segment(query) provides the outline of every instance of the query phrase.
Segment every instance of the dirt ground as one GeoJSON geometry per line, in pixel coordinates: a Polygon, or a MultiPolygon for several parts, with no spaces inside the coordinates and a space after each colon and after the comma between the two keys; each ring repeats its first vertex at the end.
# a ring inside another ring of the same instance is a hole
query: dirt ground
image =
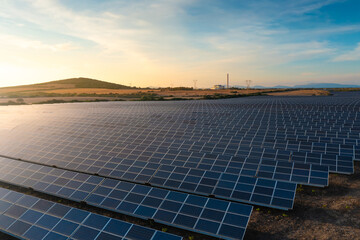
{"type": "MultiPolygon", "coordinates": [[[[81,94],[122,94],[126,95],[128,94],[149,93],[153,93],[162,96],[185,97],[199,97],[207,95],[220,94],[254,94],[252,93],[275,91],[274,93],[267,93],[267,95],[276,96],[298,96],[327,95],[329,91],[321,90],[303,90],[285,91],[278,89],[228,89],[214,90],[210,89],[186,90],[169,90],[161,89],[163,90],[155,89],[112,89],[90,88],[72,88],[68,89],[58,89],[48,90],[44,89],[40,91],[45,93],[68,94],[74,94],[72,93],[81,94]]],[[[39,89],[26,89],[26,91],[22,91],[15,91],[18,92],[39,92],[39,89]]]]}
{"type": "Polygon", "coordinates": [[[71,93],[82,94],[111,94],[109,93],[118,94],[125,94],[148,93],[153,93],[157,94],[161,96],[166,96],[173,95],[174,97],[191,96],[196,96],[211,95],[216,93],[221,94],[246,94],[251,93],[262,92],[265,90],[257,89],[253,89],[245,90],[247,89],[237,90],[232,89],[212,90],[209,89],[205,90],[197,89],[199,90],[168,90],[162,89],[164,90],[154,89],[112,89],[90,88],[74,88],[72,89],[64,89],[44,90],[41,92],[50,93],[67,94],[71,93]]]}
{"type": "MultiPolygon", "coordinates": [[[[22,98],[26,104],[32,104],[41,102],[50,101],[54,99],[58,100],[71,101],[75,100],[82,101],[92,101],[96,99],[107,100],[114,100],[119,98],[109,97],[32,97],[30,98],[22,98]]],[[[5,103],[9,101],[15,101],[18,99],[16,98],[0,98],[0,103],[5,103]]],[[[129,97],[128,100],[130,99],[129,97]]]]}
{"type": "MultiPolygon", "coordinates": [[[[60,96],[52,97],[22,97],[22,98],[26,104],[32,104],[46,101],[50,101],[54,99],[58,100],[71,101],[75,100],[82,101],[93,101],[97,99],[108,100],[114,100],[118,99],[127,100],[135,100],[140,98],[139,93],[155,94],[161,96],[165,99],[179,98],[198,99],[202,98],[206,95],[223,94],[223,95],[246,94],[250,94],[267,91],[280,91],[278,90],[271,90],[267,89],[263,90],[259,89],[253,89],[245,90],[247,89],[237,90],[232,89],[214,90],[188,90],[190,91],[182,90],[172,91],[168,90],[148,89],[108,89],[86,88],[76,88],[74,89],[41,90],[41,92],[47,93],[66,94],[115,94],[126,95],[128,96],[111,97],[98,97],[100,96],[88,97],[77,96],[71,97],[64,97],[60,96]],[[128,95],[135,94],[134,97],[128,95]]],[[[269,93],[264,93],[273,96],[300,96],[327,95],[329,92],[322,90],[297,90],[293,91],[289,91],[269,93]]],[[[18,98],[12,98],[2,97],[0,99],[0,103],[5,103],[9,101],[16,101],[18,98]]],[[[32,89],[27,89],[27,91],[20,91],[19,93],[27,94],[33,92],[37,92],[32,89]]],[[[2,90],[0,89],[0,95],[2,90]]]]}
{"type": "Polygon", "coordinates": [[[32,85],[24,86],[20,86],[6,87],[0,88],[0,94],[4,93],[13,92],[20,92],[39,91],[46,91],[50,89],[65,88],[74,88],[75,85],[71,84],[48,84],[45,86],[32,85]]]}
{"type": "Polygon", "coordinates": [[[245,239],[273,240],[274,239],[312,239],[317,240],[334,239],[360,239],[360,162],[355,162],[355,174],[351,175],[346,175],[330,174],[330,180],[329,187],[323,188],[318,188],[305,186],[299,187],[297,192],[293,211],[282,211],[265,208],[259,208],[255,207],[246,233],[245,239]]]}
{"type": "Polygon", "coordinates": [[[317,96],[328,95],[329,93],[329,92],[325,90],[320,90],[312,89],[310,90],[299,90],[289,91],[279,92],[269,93],[266,95],[275,96],[313,96],[313,95],[317,96]]]}
{"type": "MultiPolygon", "coordinates": [[[[157,96],[161,96],[165,99],[179,98],[188,99],[198,99],[202,98],[206,95],[222,94],[224,95],[247,94],[262,92],[265,91],[260,89],[240,90],[229,89],[215,90],[179,90],[175,91],[154,89],[109,89],[87,88],[74,88],[70,89],[63,89],[41,90],[42,93],[69,94],[119,94],[120,96],[116,97],[108,96],[101,97],[99,96],[92,96],[86,97],[80,96],[66,97],[60,96],[40,97],[21,97],[26,104],[32,104],[46,101],[50,101],[54,99],[58,100],[71,101],[75,100],[82,101],[93,101],[97,99],[108,100],[135,100],[140,98],[141,94],[156,94],[157,96]]],[[[19,88],[16,93],[26,95],[30,93],[34,93],[38,92],[36,88],[31,89],[27,88],[24,92],[25,89],[19,88]]],[[[17,101],[18,98],[0,97],[0,103],[5,103],[9,101],[17,101]]],[[[2,90],[0,87],[0,95],[2,94],[2,90]]],[[[272,91],[270,90],[264,90],[267,91],[272,91]]]]}

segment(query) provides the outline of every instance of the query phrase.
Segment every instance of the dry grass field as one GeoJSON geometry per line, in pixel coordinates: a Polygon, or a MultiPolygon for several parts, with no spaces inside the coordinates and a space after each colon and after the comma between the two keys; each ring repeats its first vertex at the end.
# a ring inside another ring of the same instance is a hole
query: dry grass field
{"type": "Polygon", "coordinates": [[[16,87],[0,88],[0,94],[15,93],[23,94],[36,93],[45,93],[68,94],[123,94],[146,93],[154,93],[163,96],[173,95],[176,96],[200,96],[216,94],[248,94],[261,92],[268,91],[275,91],[277,90],[261,89],[251,89],[247,90],[243,89],[239,90],[230,89],[214,90],[209,89],[201,90],[203,89],[195,90],[179,90],[157,89],[143,89],[139,88],[129,89],[115,89],[93,88],[74,88],[69,85],[64,86],[64,85],[48,85],[45,87],[16,87]]]}
{"type": "Polygon", "coordinates": [[[40,92],[39,89],[24,88],[20,88],[15,91],[11,88],[10,96],[6,96],[9,92],[6,92],[2,89],[0,89],[0,96],[3,95],[0,99],[0,103],[5,103],[9,101],[15,101],[19,98],[23,99],[25,104],[31,104],[53,100],[53,99],[67,101],[91,101],[96,99],[101,100],[135,100],[139,99],[144,95],[155,95],[159,97],[163,97],[165,99],[179,98],[186,99],[200,99],[205,97],[203,96],[214,95],[233,95],[244,94],[244,95],[264,92],[264,90],[235,90],[231,89],[217,90],[185,90],[153,89],[112,89],[90,88],[51,89],[42,89],[40,92]],[[15,95],[15,97],[11,97],[11,95],[15,95]],[[45,96],[47,95],[54,95],[52,96],[45,96]]]}
{"type": "MultiPolygon", "coordinates": [[[[154,93],[161,96],[167,96],[172,95],[175,97],[182,97],[187,96],[192,97],[209,95],[218,94],[249,94],[263,92],[264,93],[264,89],[260,89],[238,90],[231,89],[213,90],[209,89],[201,90],[203,89],[191,90],[179,90],[157,89],[112,89],[90,88],[75,88],[73,89],[63,89],[47,90],[42,92],[50,93],[65,94],[77,93],[75,94],[123,94],[146,93],[154,93]]],[[[273,90],[265,90],[266,91],[275,91],[273,90]]]]}
{"type": "Polygon", "coordinates": [[[50,101],[77,101],[114,100],[160,100],[183,99],[213,99],[233,97],[237,97],[245,95],[254,95],[258,94],[276,96],[308,96],[329,95],[329,92],[324,90],[300,90],[278,89],[221,89],[217,90],[209,89],[174,88],[152,89],[133,88],[126,86],[92,79],[82,78],[74,78],[49,82],[45,83],[22,86],[0,88],[0,104],[6,104],[9,102],[15,102],[19,100],[24,104],[31,104],[50,101]]]}
{"type": "Polygon", "coordinates": [[[30,92],[44,92],[49,90],[58,89],[74,88],[75,87],[74,84],[49,84],[47,85],[36,85],[22,86],[8,87],[0,88],[0,94],[3,94],[13,92],[23,92],[21,93],[30,92]]]}
{"type": "MultiPolygon", "coordinates": [[[[109,100],[109,101],[118,99],[119,98],[109,97],[30,97],[26,98],[26,97],[21,99],[27,104],[35,104],[40,102],[44,102],[54,100],[52,99],[60,100],[68,102],[75,101],[93,101],[96,99],[101,100],[105,100],[103,101],[109,100]]],[[[17,98],[0,98],[0,104],[2,103],[6,103],[10,101],[17,101],[17,98]]]]}
{"type": "Polygon", "coordinates": [[[135,100],[140,99],[141,95],[151,94],[168,99],[176,98],[189,99],[201,99],[205,96],[222,95],[234,95],[243,94],[243,95],[259,93],[267,95],[276,96],[317,96],[328,95],[330,92],[323,90],[301,90],[287,91],[276,89],[251,89],[247,90],[243,89],[239,90],[230,89],[218,90],[212,90],[208,89],[204,90],[192,90],[144,89],[112,89],[90,88],[51,89],[41,89],[43,90],[28,88],[19,88],[9,93],[17,95],[16,97],[6,96],[8,92],[3,89],[0,89],[0,96],[3,95],[0,99],[0,104],[11,101],[15,101],[19,98],[22,98],[26,104],[31,104],[53,100],[53,99],[65,101],[76,101],[113,100],[135,100]],[[54,94],[54,96],[45,96],[42,94],[54,94]]]}
{"type": "Polygon", "coordinates": [[[279,92],[269,93],[266,95],[277,96],[315,96],[313,95],[318,96],[329,95],[329,91],[323,90],[311,89],[309,90],[297,90],[289,91],[279,92]]]}

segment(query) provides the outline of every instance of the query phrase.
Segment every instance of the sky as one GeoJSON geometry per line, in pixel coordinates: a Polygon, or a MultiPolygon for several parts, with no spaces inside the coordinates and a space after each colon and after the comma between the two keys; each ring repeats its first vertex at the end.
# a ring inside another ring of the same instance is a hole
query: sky
{"type": "Polygon", "coordinates": [[[252,85],[270,86],[315,83],[331,83],[360,84],[360,0],[259,0],[255,1],[235,0],[75,0],[0,0],[0,86],[10,86],[36,83],[75,77],[86,77],[138,87],[194,86],[194,79],[198,86],[204,88],[226,83],[226,73],[230,73],[230,85],[244,86],[247,79],[252,81],[252,85]]]}

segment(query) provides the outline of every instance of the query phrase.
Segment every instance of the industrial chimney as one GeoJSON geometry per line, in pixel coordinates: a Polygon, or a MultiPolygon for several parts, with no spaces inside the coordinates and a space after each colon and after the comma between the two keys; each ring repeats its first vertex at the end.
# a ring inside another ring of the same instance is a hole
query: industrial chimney
{"type": "Polygon", "coordinates": [[[227,89],[229,89],[229,73],[227,73],[227,89]]]}

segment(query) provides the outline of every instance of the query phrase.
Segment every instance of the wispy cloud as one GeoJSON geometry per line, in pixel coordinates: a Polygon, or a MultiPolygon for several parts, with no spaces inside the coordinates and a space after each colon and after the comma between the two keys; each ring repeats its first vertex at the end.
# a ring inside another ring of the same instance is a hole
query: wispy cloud
{"type": "MultiPolygon", "coordinates": [[[[73,4],[82,4],[78,2],[55,0],[1,0],[0,16],[16,26],[24,26],[17,32],[13,29],[6,34],[0,35],[0,41],[21,50],[39,50],[52,52],[83,51],[88,66],[102,72],[98,62],[109,63],[122,67],[120,75],[140,79],[149,76],[164,77],[163,71],[173,72],[172,78],[191,77],[195,71],[207,73],[211,71],[207,78],[217,81],[214,72],[219,75],[226,71],[230,71],[255,75],[264,70],[263,77],[268,73],[263,69],[304,61],[328,62],[332,59],[337,62],[356,59],[357,50],[334,57],[342,46],[327,39],[337,34],[360,32],[360,23],[338,24],[328,22],[316,25],[311,23],[311,18],[318,15],[322,8],[345,0],[304,0],[296,1],[280,0],[230,1],[184,0],[176,0],[98,1],[93,5],[85,3],[82,7],[74,8],[73,4]],[[30,36],[29,31],[33,31],[35,36],[30,36]],[[91,42],[91,47],[82,43],[91,42]],[[50,35],[56,36],[49,40],[50,35]]],[[[9,26],[0,22],[0,26],[6,31],[9,26]]],[[[73,63],[81,60],[73,58],[73,63]]],[[[308,73],[314,70],[303,70],[308,73]]]]}
{"type": "Polygon", "coordinates": [[[310,72],[303,72],[302,74],[301,72],[301,76],[313,76],[317,74],[318,73],[310,72]]]}
{"type": "MultiPolygon", "coordinates": [[[[190,0],[184,1],[155,1],[150,4],[146,1],[139,1],[122,6],[114,11],[110,9],[106,11],[96,13],[91,11],[77,12],[71,10],[55,0],[39,0],[31,1],[27,0],[28,8],[19,9],[8,3],[6,9],[11,15],[32,23],[47,31],[56,31],[60,33],[88,40],[98,44],[107,54],[124,54],[129,57],[144,61],[171,60],[170,54],[176,54],[178,59],[190,58],[186,55],[192,52],[197,52],[198,56],[193,58],[195,61],[204,60],[209,57],[209,51],[214,55],[222,56],[227,49],[235,55],[245,54],[242,50],[246,49],[247,55],[257,50],[262,51],[270,51],[279,55],[283,62],[286,58],[290,61],[318,54],[326,53],[330,49],[314,46],[314,41],[307,41],[295,43],[277,43],[276,39],[279,35],[286,36],[290,30],[269,28],[267,24],[271,16],[266,19],[257,19],[251,17],[253,13],[242,12],[239,18],[229,13],[230,19],[224,18],[219,19],[220,24],[225,24],[228,30],[219,32],[210,33],[200,37],[195,33],[189,33],[188,27],[182,22],[188,15],[185,8],[199,3],[199,1],[190,0]],[[231,23],[231,19],[239,19],[236,25],[231,23]],[[250,23],[246,21],[250,18],[254,22],[250,23]],[[241,22],[248,23],[241,26],[241,22]],[[214,48],[206,48],[207,45],[214,48]],[[194,44],[197,40],[198,44],[194,44]]],[[[281,4],[268,1],[260,1],[250,5],[254,9],[267,8],[263,10],[262,18],[267,15],[263,12],[274,12],[278,10],[284,15],[299,14],[309,12],[335,1],[327,1],[308,0],[295,3],[282,0],[281,4]]],[[[220,17],[221,11],[212,10],[209,14],[220,17]]],[[[206,19],[196,19],[201,22],[206,19]]],[[[205,14],[206,18],[210,17],[205,14]]]]}
{"type": "Polygon", "coordinates": [[[299,79],[303,79],[302,80],[306,79],[307,80],[302,82],[305,83],[312,83],[316,82],[321,83],[348,83],[359,84],[360,74],[360,73],[354,73],[334,74],[323,74],[321,75],[317,73],[306,75],[301,75],[299,79]]]}
{"type": "Polygon", "coordinates": [[[360,43],[358,43],[358,46],[353,50],[345,53],[338,56],[333,59],[334,62],[353,61],[360,61],[360,43]]]}
{"type": "Polygon", "coordinates": [[[18,47],[22,49],[30,49],[45,50],[49,50],[54,52],[63,51],[68,51],[78,49],[78,48],[79,47],[72,43],[68,42],[61,43],[55,44],[47,44],[39,40],[35,40],[16,36],[12,35],[8,35],[4,34],[6,35],[0,35],[0,44],[3,46],[13,46],[18,47]]]}

